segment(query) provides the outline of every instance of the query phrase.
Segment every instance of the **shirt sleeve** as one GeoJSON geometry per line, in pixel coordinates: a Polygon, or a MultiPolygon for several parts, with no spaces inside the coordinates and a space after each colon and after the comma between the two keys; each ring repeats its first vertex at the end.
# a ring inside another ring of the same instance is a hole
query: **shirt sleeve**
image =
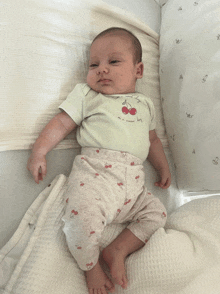
{"type": "Polygon", "coordinates": [[[84,84],[77,84],[73,90],[67,97],[65,101],[59,106],[59,109],[64,110],[73,120],[77,125],[80,125],[83,119],[83,104],[85,95],[83,90],[84,86],[84,84]]]}
{"type": "Polygon", "coordinates": [[[150,107],[150,113],[151,119],[149,127],[149,130],[154,130],[156,127],[156,117],[155,108],[153,103],[151,100],[150,107]]]}

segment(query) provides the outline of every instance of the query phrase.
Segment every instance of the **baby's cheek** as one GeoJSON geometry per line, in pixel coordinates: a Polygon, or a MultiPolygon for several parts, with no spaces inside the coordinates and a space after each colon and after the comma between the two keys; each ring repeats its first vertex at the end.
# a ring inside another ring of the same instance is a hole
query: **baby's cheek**
{"type": "Polygon", "coordinates": [[[88,74],[87,77],[86,81],[88,85],[90,84],[90,80],[91,80],[90,74],[88,74]]]}
{"type": "Polygon", "coordinates": [[[98,92],[98,89],[100,88],[98,88],[96,76],[94,78],[94,75],[88,74],[87,77],[86,81],[90,88],[93,89],[93,90],[98,92]]]}

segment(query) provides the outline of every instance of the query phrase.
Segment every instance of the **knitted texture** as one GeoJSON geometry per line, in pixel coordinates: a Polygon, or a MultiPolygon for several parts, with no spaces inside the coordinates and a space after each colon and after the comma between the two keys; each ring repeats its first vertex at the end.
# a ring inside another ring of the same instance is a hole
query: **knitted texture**
{"type": "MultiPolygon", "coordinates": [[[[116,294],[168,294],[211,294],[220,293],[220,282],[219,278],[220,266],[220,220],[219,216],[220,204],[220,197],[210,197],[203,199],[195,200],[184,205],[169,216],[165,229],[159,229],[142,249],[129,256],[126,261],[126,267],[129,283],[127,291],[116,285],[116,294]]],[[[44,293],[51,294],[72,294],[76,288],[78,294],[87,294],[88,292],[84,275],[69,252],[62,229],[63,223],[61,219],[64,212],[65,203],[64,199],[66,178],[64,175],[59,175],[54,180],[37,198],[27,212],[17,230],[11,239],[0,251],[0,288],[2,294],[40,294],[44,293]]],[[[107,246],[126,226],[119,224],[113,224],[106,227],[101,240],[101,249],[107,246]]],[[[105,268],[107,275],[110,269],[105,268]]]]}

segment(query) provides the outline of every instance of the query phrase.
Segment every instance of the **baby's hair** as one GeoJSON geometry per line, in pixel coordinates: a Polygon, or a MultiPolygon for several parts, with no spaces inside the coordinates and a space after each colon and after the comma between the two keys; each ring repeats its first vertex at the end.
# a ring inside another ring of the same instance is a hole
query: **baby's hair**
{"type": "Polygon", "coordinates": [[[95,37],[92,43],[99,38],[108,34],[115,33],[113,32],[117,33],[117,32],[122,34],[126,34],[130,39],[132,43],[134,50],[134,63],[138,63],[142,61],[142,49],[140,41],[138,39],[133,33],[126,29],[119,27],[112,27],[103,31],[95,37]]]}

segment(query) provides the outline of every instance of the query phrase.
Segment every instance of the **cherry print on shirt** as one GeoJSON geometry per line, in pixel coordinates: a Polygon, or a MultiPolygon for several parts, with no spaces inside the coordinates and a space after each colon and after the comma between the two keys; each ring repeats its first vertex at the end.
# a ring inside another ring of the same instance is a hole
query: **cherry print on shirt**
{"type": "Polygon", "coordinates": [[[122,103],[122,107],[121,110],[123,115],[121,116],[119,116],[117,117],[123,121],[130,122],[134,123],[135,122],[141,121],[142,123],[142,119],[139,119],[137,115],[138,111],[136,107],[137,103],[138,103],[142,102],[138,99],[138,95],[128,95],[127,97],[126,95],[126,100],[122,103]],[[134,104],[135,102],[135,107],[133,106],[134,104]]]}
{"type": "Polygon", "coordinates": [[[121,104],[125,106],[122,107],[122,113],[126,115],[129,114],[133,115],[132,116],[136,115],[137,111],[136,108],[132,107],[132,105],[125,100],[125,101],[121,104]]]}
{"type": "Polygon", "coordinates": [[[132,166],[136,163],[133,162],[132,161],[130,165],[132,166]]]}
{"type": "Polygon", "coordinates": [[[81,187],[85,185],[82,181],[80,184],[81,187]]]}
{"type": "Polygon", "coordinates": [[[140,178],[139,174],[138,176],[135,177],[136,180],[140,178]]]}
{"type": "Polygon", "coordinates": [[[66,201],[67,204],[69,202],[69,198],[67,198],[66,201]]]}
{"type": "Polygon", "coordinates": [[[137,111],[135,108],[130,108],[129,110],[126,106],[122,108],[122,112],[125,114],[131,113],[129,114],[134,115],[135,115],[137,111]]]}
{"type": "Polygon", "coordinates": [[[117,184],[119,187],[124,185],[122,184],[124,183],[117,183],[117,184]]]}
{"type": "Polygon", "coordinates": [[[118,209],[117,212],[120,213],[121,211],[121,209],[118,209]]]}

